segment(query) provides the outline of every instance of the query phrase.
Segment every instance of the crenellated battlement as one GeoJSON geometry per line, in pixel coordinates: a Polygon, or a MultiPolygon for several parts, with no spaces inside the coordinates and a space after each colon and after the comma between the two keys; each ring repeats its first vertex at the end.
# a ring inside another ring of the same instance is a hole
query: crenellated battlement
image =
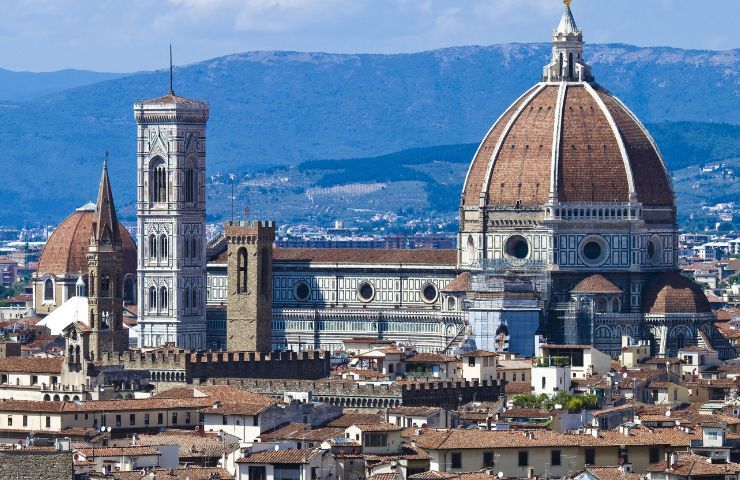
{"type": "Polygon", "coordinates": [[[182,376],[173,377],[187,383],[208,381],[209,379],[232,378],[305,378],[316,379],[328,376],[330,369],[330,355],[323,351],[311,351],[295,352],[291,351],[261,352],[236,352],[220,351],[216,352],[192,351],[180,349],[165,349],[142,352],[134,350],[123,352],[107,352],[101,355],[99,365],[121,365],[126,369],[141,369],[153,371],[162,371],[185,372],[184,381],[182,376]]]}
{"type": "Polygon", "coordinates": [[[385,408],[403,405],[410,406],[441,406],[445,408],[456,408],[461,400],[468,403],[474,399],[482,401],[494,401],[498,399],[504,386],[495,381],[458,381],[400,382],[362,385],[354,381],[324,379],[316,380],[232,378],[210,379],[206,384],[221,385],[228,385],[280,399],[293,392],[309,392],[313,400],[337,406],[367,408],[385,408]]]}
{"type": "Polygon", "coordinates": [[[225,224],[224,235],[227,243],[244,244],[257,243],[257,241],[268,242],[272,243],[275,238],[275,232],[276,224],[274,221],[262,220],[255,220],[253,221],[230,221],[225,224]]]}

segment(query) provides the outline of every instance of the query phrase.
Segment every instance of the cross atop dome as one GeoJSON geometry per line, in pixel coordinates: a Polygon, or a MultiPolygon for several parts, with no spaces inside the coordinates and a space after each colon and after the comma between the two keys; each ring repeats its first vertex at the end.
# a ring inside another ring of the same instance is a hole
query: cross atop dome
{"type": "Polygon", "coordinates": [[[583,60],[583,32],[578,28],[570,8],[571,0],[563,0],[565,8],[559,24],[553,32],[552,41],[552,54],[551,63],[544,67],[542,81],[551,82],[565,81],[578,82],[585,81],[589,82],[593,80],[590,67],[583,60]]]}

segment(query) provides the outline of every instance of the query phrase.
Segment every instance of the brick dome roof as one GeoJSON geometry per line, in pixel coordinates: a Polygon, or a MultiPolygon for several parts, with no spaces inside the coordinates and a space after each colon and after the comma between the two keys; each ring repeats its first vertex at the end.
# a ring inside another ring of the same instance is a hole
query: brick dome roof
{"type": "Polygon", "coordinates": [[[706,313],[711,312],[711,307],[707,298],[699,286],[690,279],[674,271],[661,274],[645,287],[642,297],[642,309],[644,313],[654,314],[677,313],[706,313]]]}
{"type": "MultiPolygon", "coordinates": [[[[51,236],[45,246],[41,255],[38,266],[38,273],[61,275],[69,273],[77,274],[88,271],[87,257],[95,212],[94,205],[90,204],[75,211],[61,222],[51,236]]],[[[123,248],[123,273],[136,273],[137,253],[136,246],[128,231],[119,223],[119,230],[123,248]]]]}
{"type": "Polygon", "coordinates": [[[604,276],[599,274],[595,274],[581,280],[574,288],[571,292],[574,293],[589,293],[612,294],[621,294],[622,290],[616,286],[604,276]]]}
{"type": "Polygon", "coordinates": [[[477,206],[544,205],[551,196],[561,202],[575,203],[602,202],[629,202],[632,194],[643,206],[674,208],[674,197],[670,179],[659,152],[649,134],[632,112],[613,95],[595,83],[583,82],[540,82],[518,99],[496,122],[482,141],[469,168],[462,195],[463,207],[477,206]]]}

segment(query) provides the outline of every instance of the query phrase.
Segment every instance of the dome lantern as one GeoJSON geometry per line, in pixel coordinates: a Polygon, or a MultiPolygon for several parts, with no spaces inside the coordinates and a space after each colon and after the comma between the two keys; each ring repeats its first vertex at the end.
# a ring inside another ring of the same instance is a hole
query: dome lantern
{"type": "Polygon", "coordinates": [[[591,71],[591,67],[583,61],[583,32],[578,28],[570,8],[570,0],[564,1],[565,9],[558,26],[553,32],[552,41],[552,52],[551,63],[544,67],[542,81],[550,82],[565,81],[585,81],[589,82],[594,80],[591,71]]]}

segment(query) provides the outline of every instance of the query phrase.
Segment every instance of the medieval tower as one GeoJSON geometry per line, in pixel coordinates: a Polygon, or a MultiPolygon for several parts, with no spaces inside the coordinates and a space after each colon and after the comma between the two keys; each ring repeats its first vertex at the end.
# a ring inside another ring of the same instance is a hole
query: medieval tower
{"type": "Polygon", "coordinates": [[[87,258],[89,270],[88,275],[88,300],[90,335],[90,359],[93,360],[103,352],[123,351],[128,349],[128,335],[122,323],[122,276],[123,253],[122,242],[109,179],[106,159],[103,169],[92,225],[92,231],[87,258]]]}
{"type": "Polygon", "coordinates": [[[138,319],[140,327],[139,347],[157,347],[170,344],[183,348],[195,349],[204,348],[206,340],[206,308],[205,216],[206,124],[209,114],[208,102],[179,97],[170,89],[168,95],[134,104],[134,113],[138,126],[137,149],[137,169],[138,307],[138,319]]]}
{"type": "Polygon", "coordinates": [[[268,352],[272,350],[271,326],[272,322],[272,254],[275,237],[275,227],[273,222],[254,222],[227,223],[224,231],[227,243],[228,267],[227,329],[227,349],[231,351],[255,351],[268,352]]]}

